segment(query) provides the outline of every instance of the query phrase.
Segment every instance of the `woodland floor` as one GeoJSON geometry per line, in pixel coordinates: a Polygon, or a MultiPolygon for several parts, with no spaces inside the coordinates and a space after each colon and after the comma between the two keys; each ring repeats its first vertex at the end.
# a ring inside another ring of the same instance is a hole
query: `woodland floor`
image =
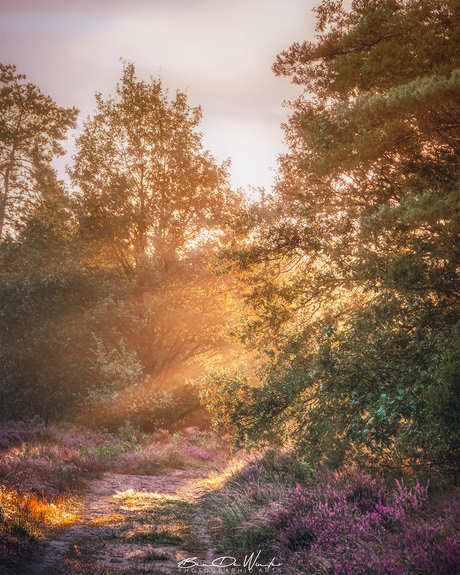
{"type": "Polygon", "coordinates": [[[188,569],[180,569],[177,564],[186,558],[199,557],[200,562],[210,564],[216,555],[206,528],[207,518],[199,504],[199,497],[203,494],[202,479],[207,475],[207,470],[177,471],[157,476],[108,474],[89,483],[87,494],[82,498],[80,519],[77,523],[55,534],[54,538],[43,543],[39,548],[34,560],[25,566],[24,573],[35,575],[106,575],[114,573],[155,575],[192,572],[188,569]]]}

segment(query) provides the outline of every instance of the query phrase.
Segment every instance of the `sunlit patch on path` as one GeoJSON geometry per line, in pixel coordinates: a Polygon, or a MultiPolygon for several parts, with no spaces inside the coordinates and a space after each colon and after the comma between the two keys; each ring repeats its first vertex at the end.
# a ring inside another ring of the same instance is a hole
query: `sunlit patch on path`
{"type": "Polygon", "coordinates": [[[160,574],[177,573],[178,562],[191,556],[199,556],[205,559],[213,554],[198,501],[202,491],[202,477],[194,477],[188,472],[176,472],[159,476],[109,474],[102,479],[90,481],[87,496],[83,499],[81,507],[81,520],[74,526],[60,533],[56,538],[45,543],[42,547],[36,564],[31,572],[50,575],[86,575],[120,573],[139,573],[160,574]]]}

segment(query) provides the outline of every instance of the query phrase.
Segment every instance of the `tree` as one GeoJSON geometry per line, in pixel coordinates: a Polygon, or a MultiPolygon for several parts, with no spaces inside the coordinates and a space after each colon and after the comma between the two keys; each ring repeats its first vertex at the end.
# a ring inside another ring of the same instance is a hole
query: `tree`
{"type": "Polygon", "coordinates": [[[179,250],[197,239],[204,229],[213,228],[224,220],[231,193],[228,184],[227,162],[219,166],[211,155],[202,146],[202,135],[196,130],[202,116],[201,108],[189,108],[185,94],[178,91],[174,100],[169,102],[160,80],[152,79],[150,84],[136,80],[134,64],[124,63],[122,78],[116,89],[116,97],[103,101],[101,94],[96,94],[97,112],[84,123],[83,131],[77,138],[73,169],[70,171],[73,183],[81,189],[80,208],[82,226],[108,243],[128,274],[138,265],[143,255],[154,255],[166,262],[175,258],[179,250]]]}
{"type": "Polygon", "coordinates": [[[53,157],[64,153],[60,143],[69,128],[74,127],[77,111],[58,107],[51,98],[44,96],[35,85],[21,83],[25,76],[15,75],[15,66],[0,66],[2,86],[1,92],[0,159],[2,182],[0,190],[0,227],[4,236],[0,249],[0,417],[2,421],[39,414],[47,420],[74,412],[78,404],[95,388],[118,389],[140,377],[141,368],[132,353],[110,347],[111,342],[106,333],[95,334],[91,318],[101,299],[116,291],[117,273],[105,266],[88,266],[83,255],[88,249],[77,237],[69,193],[51,165],[53,157]],[[107,349],[98,350],[95,336],[104,337],[107,349]]]}
{"type": "Polygon", "coordinates": [[[150,85],[135,80],[133,66],[126,65],[117,98],[104,102],[99,95],[95,117],[88,119],[77,141],[76,163],[71,177],[81,187],[70,195],[49,164],[58,143],[58,130],[53,131],[45,113],[53,108],[51,99],[42,100],[38,88],[30,87],[31,94],[41,103],[43,116],[30,104],[37,114],[37,126],[24,125],[32,133],[36,129],[37,145],[18,134],[14,145],[15,181],[27,195],[27,205],[14,213],[17,225],[14,234],[6,237],[0,246],[0,420],[38,415],[50,420],[77,413],[81,421],[117,429],[127,419],[145,429],[171,425],[202,410],[196,389],[183,383],[203,372],[206,363],[226,352],[225,329],[230,317],[222,293],[229,281],[217,278],[210,259],[224,239],[224,222],[238,198],[228,190],[226,164],[219,167],[210,154],[202,149],[201,136],[196,130],[202,111],[188,108],[183,93],[170,103],[157,80],[150,85]],[[19,150],[29,141],[32,152],[20,161],[19,150]],[[44,154],[39,159],[35,147],[44,154]]]}
{"type": "Polygon", "coordinates": [[[88,266],[81,256],[82,242],[77,238],[75,220],[69,208],[67,191],[52,171],[46,170],[37,179],[36,185],[39,191],[33,210],[15,237],[5,239],[0,247],[0,420],[22,419],[38,414],[46,420],[57,419],[74,413],[89,394],[97,390],[113,393],[136,382],[142,374],[139,362],[132,352],[120,348],[119,342],[112,343],[109,329],[103,330],[93,320],[107,294],[117,294],[118,274],[106,266],[88,266]],[[104,346],[97,345],[103,340],[104,346]]]}
{"type": "Polygon", "coordinates": [[[77,109],[60,107],[49,97],[43,95],[37,87],[30,83],[22,83],[26,76],[16,74],[16,66],[0,64],[0,81],[2,85],[0,93],[0,172],[1,176],[0,197],[0,240],[8,233],[15,233],[23,220],[32,210],[39,192],[36,185],[37,177],[46,170],[51,170],[51,162],[54,157],[65,153],[59,141],[65,140],[67,129],[74,128],[78,113],[77,109]]]}
{"type": "MultiPolygon", "coordinates": [[[[228,161],[220,165],[202,145],[202,135],[197,129],[202,116],[201,108],[188,107],[185,94],[178,92],[171,101],[157,78],[147,82],[136,80],[134,64],[124,63],[122,77],[116,89],[116,96],[104,100],[100,94],[96,95],[97,110],[85,123],[81,134],[77,137],[74,164],[70,171],[72,182],[79,188],[74,200],[81,236],[94,244],[94,258],[123,270],[125,278],[120,280],[118,297],[108,298],[95,319],[111,337],[112,342],[123,341],[127,350],[135,352],[147,377],[145,388],[158,393],[180,387],[187,378],[193,378],[204,370],[204,361],[219,355],[227,344],[225,331],[228,315],[223,296],[223,290],[228,281],[217,277],[212,265],[212,256],[225,238],[226,221],[239,203],[238,195],[231,192],[228,181],[228,161]]],[[[139,420],[147,408],[138,403],[129,416],[131,420],[139,420]]],[[[193,400],[199,406],[196,391],[193,400]]],[[[177,408],[176,419],[181,415],[177,408]]]]}
{"type": "MultiPolygon", "coordinates": [[[[279,432],[280,441],[293,440],[314,458],[325,457],[338,466],[349,457],[375,458],[392,463],[410,457],[413,463],[445,465],[458,474],[460,439],[455,422],[460,415],[458,400],[460,375],[457,343],[460,320],[459,172],[460,111],[458,93],[460,78],[460,3],[456,0],[441,2],[434,0],[355,0],[347,12],[340,2],[326,0],[318,8],[317,42],[296,43],[278,57],[273,70],[306,87],[304,95],[291,105],[293,113],[285,128],[290,151],[281,158],[271,225],[257,226],[230,256],[232,265],[248,285],[248,301],[252,304],[256,325],[269,334],[266,347],[267,364],[260,374],[262,387],[249,389],[242,378],[231,375],[225,380],[232,394],[247,394],[246,408],[234,409],[234,401],[228,397],[225,424],[235,423],[239,437],[257,443],[265,433],[279,432]],[[271,271],[263,283],[261,270],[271,271]]],[[[210,380],[209,402],[215,403],[218,377],[210,380]]],[[[246,337],[259,338],[256,332],[246,330],[246,337]]]]}
{"type": "Polygon", "coordinates": [[[454,207],[458,201],[460,114],[458,91],[460,81],[459,30],[458,21],[460,6],[456,0],[446,2],[413,0],[400,2],[387,0],[373,1],[354,1],[350,13],[344,12],[340,3],[325,1],[318,10],[318,43],[293,44],[290,50],[280,55],[274,67],[275,73],[293,76],[293,81],[305,84],[307,93],[293,105],[294,113],[286,129],[292,152],[283,158],[279,192],[302,217],[304,230],[315,230],[316,251],[336,265],[340,277],[404,290],[433,291],[440,297],[457,299],[459,295],[458,213],[454,207]]]}

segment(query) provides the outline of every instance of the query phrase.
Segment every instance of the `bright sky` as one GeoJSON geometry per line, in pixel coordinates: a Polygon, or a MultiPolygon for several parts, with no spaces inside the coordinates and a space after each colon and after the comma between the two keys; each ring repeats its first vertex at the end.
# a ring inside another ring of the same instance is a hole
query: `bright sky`
{"type": "MultiPolygon", "coordinates": [[[[312,8],[321,0],[0,0],[0,63],[17,65],[17,69],[61,106],[75,106],[81,110],[80,122],[95,108],[94,92],[101,92],[104,98],[113,95],[122,71],[120,58],[134,62],[138,79],[148,80],[150,76],[159,76],[172,95],[176,89],[187,92],[189,105],[203,107],[204,119],[201,125],[205,146],[221,161],[229,157],[232,161],[231,175],[234,187],[263,186],[269,190],[273,180],[277,156],[285,150],[280,125],[288,117],[288,110],[282,107],[283,100],[293,100],[302,91],[284,78],[276,78],[271,70],[277,54],[286,49],[295,41],[313,39],[315,18],[312,8]]],[[[60,176],[64,178],[64,166],[71,161],[68,154],[58,165],[60,176]]],[[[72,142],[67,142],[67,149],[72,151],[72,142]]]]}

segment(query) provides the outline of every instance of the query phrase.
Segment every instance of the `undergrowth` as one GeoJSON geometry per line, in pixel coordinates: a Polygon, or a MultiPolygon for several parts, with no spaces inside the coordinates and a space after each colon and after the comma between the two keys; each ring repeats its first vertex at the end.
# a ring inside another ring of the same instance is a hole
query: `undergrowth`
{"type": "MultiPolygon", "coordinates": [[[[212,462],[224,460],[228,451],[226,444],[214,433],[201,433],[197,428],[190,428],[172,435],[163,429],[147,435],[142,433],[127,421],[116,433],[96,432],[70,425],[50,425],[34,422],[28,424],[12,422],[0,428],[0,564],[11,573],[19,572],[21,561],[29,557],[38,542],[51,535],[54,530],[72,524],[78,516],[77,498],[84,490],[87,479],[99,476],[106,471],[128,474],[155,474],[174,469],[197,469],[212,462]]],[[[153,539],[166,536],[152,531],[149,537],[153,539]]]]}
{"type": "MultiPolygon", "coordinates": [[[[335,472],[320,466],[313,466],[291,451],[270,451],[236,459],[233,464],[203,481],[204,494],[201,504],[210,518],[209,525],[217,551],[235,557],[260,551],[268,563],[273,558],[294,572],[304,575],[455,575],[460,573],[460,492],[440,477],[403,477],[355,468],[335,472]]],[[[13,424],[0,429],[0,562],[11,574],[20,573],[19,561],[28,557],[37,542],[51,535],[55,529],[72,524],[78,516],[78,493],[84,488],[86,479],[108,471],[131,474],[155,474],[176,469],[198,469],[223,464],[229,450],[219,436],[192,428],[173,435],[162,429],[145,436],[127,421],[117,434],[91,431],[71,426],[56,426],[13,424]]],[[[197,556],[204,552],[194,532],[194,504],[173,497],[144,493],[125,492],[119,499],[120,514],[102,520],[116,529],[115,540],[152,546],[178,546],[197,556]]],[[[89,573],[94,557],[78,560],[85,568],[80,573],[89,573]]],[[[151,561],[164,553],[152,551],[151,561]]]]}
{"type": "Polygon", "coordinates": [[[212,519],[210,524],[215,542],[221,552],[248,554],[261,549],[267,558],[273,557],[303,575],[414,575],[455,575],[460,573],[460,494],[454,489],[444,489],[444,495],[440,496],[438,485],[436,498],[431,497],[429,483],[408,478],[396,480],[355,468],[336,472],[320,467],[315,469],[304,463],[291,452],[279,453],[268,451],[235,472],[219,485],[212,487],[202,501],[212,519]]]}

